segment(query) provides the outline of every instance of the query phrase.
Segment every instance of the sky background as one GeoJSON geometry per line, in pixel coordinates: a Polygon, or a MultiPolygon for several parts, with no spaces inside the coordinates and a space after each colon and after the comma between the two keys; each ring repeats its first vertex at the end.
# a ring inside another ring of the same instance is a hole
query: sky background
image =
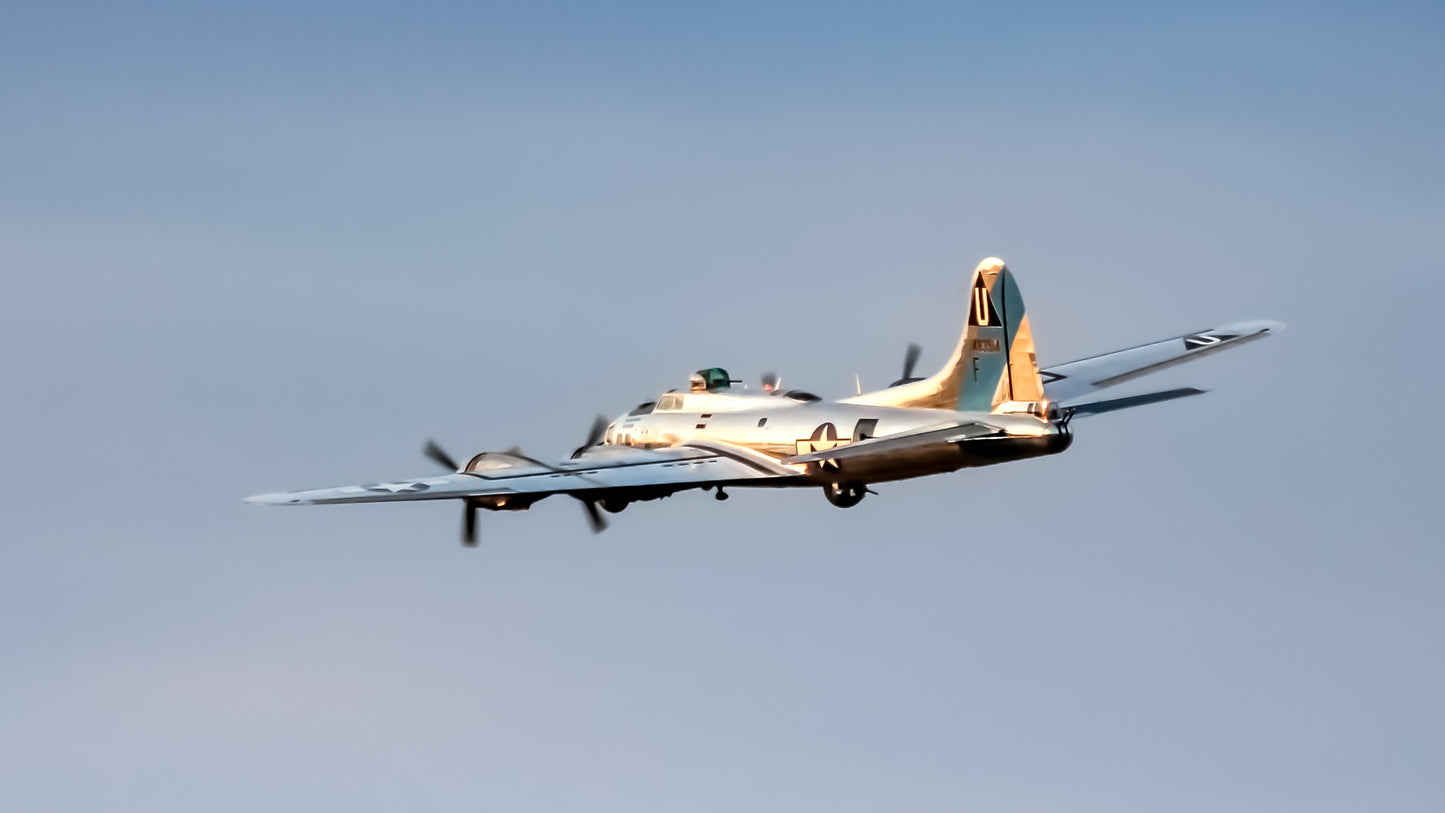
{"type": "Polygon", "coordinates": [[[1445,13],[1439,4],[427,3],[0,3],[0,811],[1047,811],[1436,811],[1445,795],[1445,554],[1441,540],[1438,322],[1445,264],[1445,13]],[[877,487],[880,495],[842,512],[811,491],[688,494],[630,508],[595,538],[571,500],[483,518],[481,548],[462,550],[453,505],[272,509],[241,504],[247,494],[431,473],[421,443],[434,436],[456,456],[519,444],[535,455],[566,454],[599,412],[612,416],[713,364],[835,396],[895,379],[908,341],[924,343],[921,369],[939,365],[957,339],[969,271],[985,255],[1006,257],[1027,298],[1042,362],[1057,362],[1242,318],[1287,321],[1281,336],[1146,381],[1210,388],[1209,396],[1082,421],[1067,455],[877,487]]]}

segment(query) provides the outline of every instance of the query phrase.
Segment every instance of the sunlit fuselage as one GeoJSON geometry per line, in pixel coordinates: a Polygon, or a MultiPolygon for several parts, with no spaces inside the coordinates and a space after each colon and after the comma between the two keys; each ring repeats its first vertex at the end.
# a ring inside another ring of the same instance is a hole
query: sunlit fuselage
{"type": "Polygon", "coordinates": [[[715,442],[754,451],[777,461],[874,437],[903,434],[958,425],[976,417],[1004,430],[1007,436],[984,443],[969,444],[967,450],[956,444],[935,444],[870,460],[851,460],[833,467],[797,466],[805,484],[841,481],[876,482],[909,478],[1060,452],[1069,446],[1071,436],[1057,425],[1038,415],[988,413],[977,415],[952,411],[803,400],[783,395],[693,392],[664,394],[654,405],[646,404],[618,418],[606,429],[605,445],[659,448],[691,443],[715,442]]]}

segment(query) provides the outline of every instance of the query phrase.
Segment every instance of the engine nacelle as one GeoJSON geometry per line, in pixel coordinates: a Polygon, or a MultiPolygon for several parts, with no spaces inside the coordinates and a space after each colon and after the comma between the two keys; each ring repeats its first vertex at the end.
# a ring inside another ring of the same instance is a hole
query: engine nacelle
{"type": "Polygon", "coordinates": [[[524,494],[505,494],[503,495],[494,495],[472,498],[473,502],[480,507],[493,511],[518,511],[527,510],[540,498],[532,495],[524,494]]]}

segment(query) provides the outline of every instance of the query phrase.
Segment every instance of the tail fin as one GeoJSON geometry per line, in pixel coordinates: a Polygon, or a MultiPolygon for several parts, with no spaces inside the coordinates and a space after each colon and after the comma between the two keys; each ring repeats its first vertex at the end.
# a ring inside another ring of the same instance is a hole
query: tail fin
{"type": "Polygon", "coordinates": [[[1044,399],[1043,383],[1039,374],[1029,322],[1017,283],[1002,260],[988,257],[975,268],[969,288],[968,314],[963,334],[949,362],[933,377],[845,400],[849,402],[984,412],[1009,409],[1008,404],[1037,402],[1044,399]]]}
{"type": "Polygon", "coordinates": [[[971,288],[968,321],[959,346],[952,361],[957,382],[957,402],[954,408],[963,411],[992,411],[1007,402],[1036,402],[1044,399],[1028,317],[1020,291],[1011,273],[1001,259],[990,258],[983,261],[974,272],[971,288]]]}

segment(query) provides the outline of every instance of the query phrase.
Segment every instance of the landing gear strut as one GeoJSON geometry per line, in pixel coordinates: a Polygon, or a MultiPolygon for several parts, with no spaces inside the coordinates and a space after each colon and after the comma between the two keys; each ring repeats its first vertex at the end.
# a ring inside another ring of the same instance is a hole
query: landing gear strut
{"type": "Polygon", "coordinates": [[[843,483],[835,482],[823,486],[825,496],[832,505],[841,508],[849,508],[858,504],[869,492],[865,484],[859,483],[843,483]]]}

